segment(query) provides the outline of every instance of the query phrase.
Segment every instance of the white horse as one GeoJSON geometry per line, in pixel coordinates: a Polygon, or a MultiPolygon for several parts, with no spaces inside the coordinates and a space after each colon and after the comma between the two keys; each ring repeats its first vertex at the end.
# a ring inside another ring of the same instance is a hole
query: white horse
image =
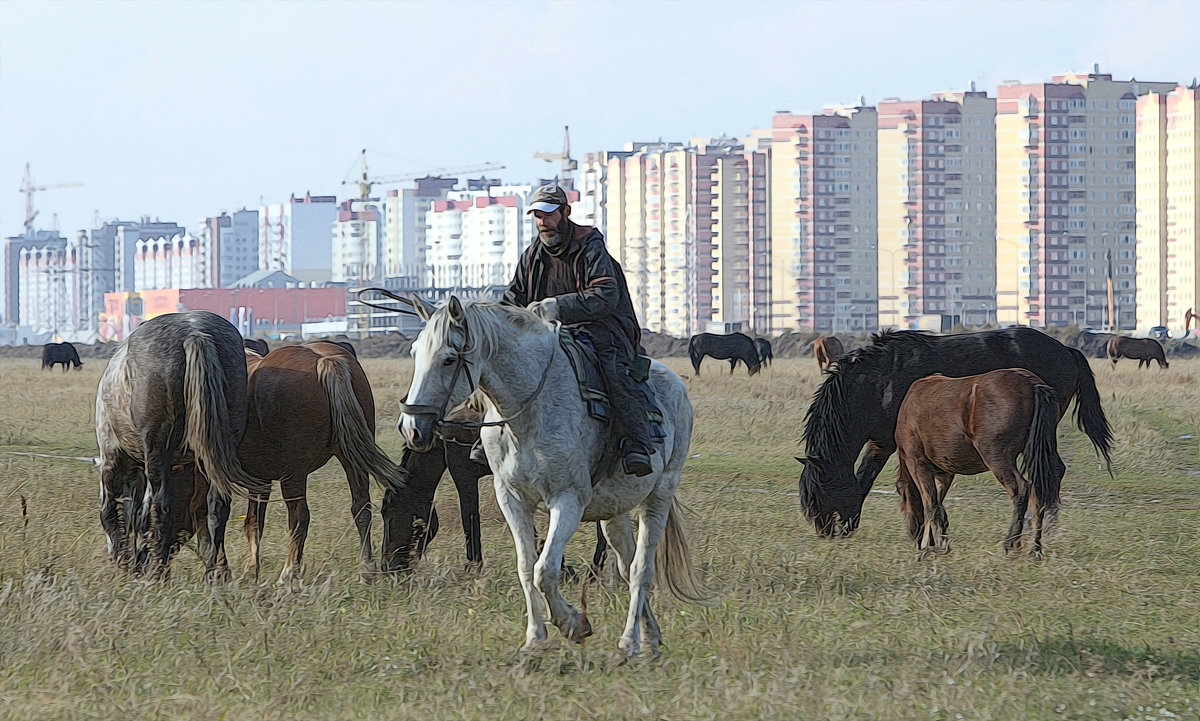
{"type": "Polygon", "coordinates": [[[427,324],[413,345],[414,374],[398,426],[410,448],[425,451],[435,442],[437,425],[448,410],[466,399],[476,382],[486,401],[482,443],[494,475],[495,494],[515,540],[519,576],[527,604],[526,650],[546,640],[545,605],[549,605],[550,619],[569,640],[580,641],[592,632],[586,617],[563,598],[559,585],[564,548],[581,521],[598,521],[617,556],[620,573],[629,584],[631,597],[625,628],[618,646],[628,655],[638,654],[644,645],[656,656],[662,635],[647,598],[658,563],[667,586],[683,601],[706,604],[705,590],[691,561],[675,494],[689,447],[693,420],[692,407],[682,380],[664,365],[654,362],[649,381],[663,414],[667,437],[652,458],[653,473],[642,477],[623,475],[619,463],[604,462],[607,428],[589,416],[570,363],[559,344],[557,326],[521,308],[454,298],[436,312],[417,299],[414,306],[427,324]],[[541,556],[535,550],[534,510],[543,506],[549,511],[549,528],[541,556]],[[640,522],[636,548],[629,514],[635,508],[640,522]],[[596,478],[591,473],[603,463],[596,478]]]}

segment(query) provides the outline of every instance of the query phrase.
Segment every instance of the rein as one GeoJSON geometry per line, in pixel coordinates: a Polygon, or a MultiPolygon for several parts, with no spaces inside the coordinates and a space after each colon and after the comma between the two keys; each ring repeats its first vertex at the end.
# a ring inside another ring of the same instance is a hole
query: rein
{"type": "MultiPolygon", "coordinates": [[[[444,418],[449,400],[449,393],[440,407],[429,405],[400,403],[400,412],[412,415],[436,415],[436,426],[440,428],[447,427],[474,429],[506,425],[526,411],[534,400],[539,396],[545,385],[557,354],[557,349],[552,346],[550,359],[544,369],[538,384],[529,397],[522,403],[517,411],[508,417],[493,421],[449,420],[444,418]]],[[[469,370],[469,363],[460,352],[450,384],[451,391],[455,386],[460,373],[465,371],[470,388],[473,393],[477,388],[469,370]]]]}
{"type": "Polygon", "coordinates": [[[356,299],[362,304],[380,310],[388,312],[417,316],[418,314],[412,309],[413,303],[412,299],[400,296],[384,288],[373,287],[361,288],[356,293],[356,299]],[[408,305],[409,309],[389,307],[363,300],[362,295],[370,291],[374,291],[386,297],[404,304],[408,305]]]}

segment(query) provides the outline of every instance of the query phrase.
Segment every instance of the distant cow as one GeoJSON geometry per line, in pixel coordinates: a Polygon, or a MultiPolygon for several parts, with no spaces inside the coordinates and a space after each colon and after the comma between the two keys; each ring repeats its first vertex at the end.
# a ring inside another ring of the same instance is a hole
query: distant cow
{"type": "Polygon", "coordinates": [[[755,343],[758,350],[760,361],[763,367],[767,367],[771,364],[773,357],[772,347],[770,341],[765,338],[756,338],[755,343]]]}
{"type": "Polygon", "coordinates": [[[823,336],[817,338],[814,342],[813,351],[822,372],[828,372],[830,365],[844,354],[844,348],[841,342],[834,336],[823,336]]]}
{"type": "Polygon", "coordinates": [[[251,350],[264,357],[269,354],[270,350],[269,346],[265,340],[261,339],[243,338],[243,344],[244,348],[251,350]]]}
{"type": "Polygon", "coordinates": [[[692,336],[689,342],[689,356],[695,372],[699,376],[701,360],[706,355],[716,359],[728,359],[730,363],[730,375],[739,361],[745,363],[751,376],[757,374],[761,367],[758,349],[752,339],[741,333],[733,333],[726,335],[703,333],[692,336]]]}
{"type": "Polygon", "coordinates": [[[82,363],[75,347],[69,341],[60,343],[48,343],[43,346],[41,369],[51,368],[57,364],[62,364],[64,374],[72,363],[77,370],[81,369],[82,363]]]}
{"type": "Polygon", "coordinates": [[[1116,336],[1109,340],[1107,346],[1107,355],[1115,366],[1119,358],[1124,357],[1138,360],[1138,368],[1149,367],[1151,360],[1156,361],[1161,369],[1169,367],[1163,347],[1159,341],[1153,338],[1135,338],[1123,336],[1116,336]]]}

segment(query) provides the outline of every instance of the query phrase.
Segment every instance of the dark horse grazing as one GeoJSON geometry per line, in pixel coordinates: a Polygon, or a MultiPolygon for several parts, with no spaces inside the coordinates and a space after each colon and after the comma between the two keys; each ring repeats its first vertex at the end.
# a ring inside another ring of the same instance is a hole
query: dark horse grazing
{"type": "Polygon", "coordinates": [[[741,333],[722,335],[707,333],[700,333],[689,339],[689,356],[696,374],[699,375],[701,362],[704,356],[709,356],[715,359],[728,359],[730,363],[730,374],[732,375],[738,361],[744,362],[751,376],[757,374],[761,367],[759,352],[753,340],[741,333]]]}
{"type": "Polygon", "coordinates": [[[855,350],[843,357],[818,389],[806,415],[803,438],[808,458],[800,459],[804,466],[799,483],[802,510],[820,536],[851,535],[859,524],[862,505],[882,467],[895,450],[896,413],[912,381],[936,373],[958,378],[1016,366],[1034,372],[1056,391],[1060,420],[1074,398],[1076,423],[1085,432],[1105,461],[1109,463],[1112,434],[1100,402],[1092,370],[1083,354],[1034,329],[1023,327],[938,337],[921,331],[888,331],[872,336],[872,344],[855,350]],[[855,474],[853,464],[864,444],[868,447],[855,474]]]}
{"type": "Polygon", "coordinates": [[[843,345],[839,339],[833,336],[823,336],[815,339],[813,346],[813,351],[821,372],[828,372],[832,363],[844,355],[844,349],[843,345]]]}
{"type": "Polygon", "coordinates": [[[769,340],[765,338],[755,338],[754,340],[758,351],[760,362],[763,367],[769,367],[773,359],[773,353],[771,344],[769,340]]]}
{"type": "Polygon", "coordinates": [[[61,364],[63,372],[67,372],[71,364],[77,370],[81,369],[82,364],[76,348],[69,341],[60,343],[48,343],[44,345],[41,362],[41,369],[52,369],[54,365],[61,364]]]}
{"type": "Polygon", "coordinates": [[[956,474],[974,475],[989,469],[1009,494],[1013,517],[1004,543],[1006,553],[1020,548],[1025,515],[1033,492],[1033,556],[1042,557],[1042,535],[1046,512],[1056,513],[1065,466],[1057,451],[1058,401],[1054,390],[1028,369],[1010,368],[962,378],[948,378],[940,373],[913,381],[899,409],[895,437],[900,463],[897,489],[910,533],[920,551],[948,552],[947,517],[943,502],[956,474]],[[1023,454],[1023,462],[1018,470],[1017,456],[1023,454]]]}
{"type": "Polygon", "coordinates": [[[192,311],[158,316],[141,324],[111,358],[97,389],[95,425],[100,454],[97,464],[101,475],[101,521],[107,535],[110,558],[141,570],[152,555],[162,573],[181,541],[176,521],[192,499],[177,497],[181,485],[174,482],[181,464],[195,464],[211,485],[206,494],[208,543],[202,550],[209,578],[225,579],[229,574],[224,548],[224,534],[234,485],[255,490],[267,484],[244,471],[236,450],[246,426],[247,372],[241,336],[228,321],[209,311],[192,311]],[[153,518],[151,549],[138,549],[138,541],[153,518]],[[117,500],[124,500],[125,517],[122,522],[117,500]],[[143,497],[152,504],[152,515],[144,506],[143,497]]]}
{"type": "MultiPolygon", "coordinates": [[[[306,491],[308,476],[336,456],[345,473],[351,494],[351,513],[360,536],[360,573],[365,577],[373,573],[369,481],[372,477],[390,492],[403,487],[406,473],[388,459],[375,443],[375,405],[370,385],[360,364],[342,344],[321,341],[279,348],[265,357],[245,353],[249,377],[249,408],[245,434],[237,451],[243,467],[254,475],[280,479],[281,492],[288,509],[289,551],[279,582],[299,577],[309,518],[306,491]]],[[[251,493],[244,528],[249,547],[245,572],[257,579],[260,565],[259,549],[270,490],[251,493]]]]}
{"type": "Polygon", "coordinates": [[[1138,360],[1138,368],[1149,367],[1151,360],[1156,361],[1161,369],[1169,367],[1162,344],[1155,338],[1137,338],[1122,336],[1115,336],[1109,340],[1106,349],[1109,358],[1115,367],[1118,360],[1122,357],[1138,360]]]}
{"type": "MultiPolygon", "coordinates": [[[[405,487],[385,491],[381,509],[383,524],[382,571],[407,572],[413,560],[420,557],[439,530],[439,522],[433,503],[434,493],[445,471],[449,470],[458,494],[468,565],[482,565],[482,556],[478,480],[492,472],[489,466],[470,459],[471,450],[479,438],[479,428],[455,425],[458,421],[478,422],[483,419],[483,412],[466,405],[447,415],[448,424],[439,429],[439,437],[432,451],[420,452],[406,448],[400,463],[409,476],[405,487]]],[[[597,527],[597,542],[593,557],[593,570],[602,568],[607,542],[597,527]]]]}

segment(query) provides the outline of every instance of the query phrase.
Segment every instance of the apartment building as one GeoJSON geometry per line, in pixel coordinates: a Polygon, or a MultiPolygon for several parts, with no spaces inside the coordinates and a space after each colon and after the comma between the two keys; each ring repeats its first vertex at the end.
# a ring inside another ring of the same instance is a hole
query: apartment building
{"type": "Polygon", "coordinates": [[[932,316],[943,331],[959,326],[977,327],[994,321],[996,290],[994,240],[996,212],[995,157],[995,99],[975,91],[937,93],[927,100],[886,99],[878,104],[878,241],[880,325],[903,328],[928,327],[932,316]]]}
{"type": "Polygon", "coordinates": [[[1155,326],[1167,326],[1178,338],[1187,326],[1187,313],[1200,311],[1200,284],[1197,280],[1197,271],[1200,266],[1200,240],[1197,236],[1197,219],[1200,215],[1200,144],[1200,95],[1195,84],[1189,87],[1178,86],[1167,92],[1152,91],[1138,99],[1136,106],[1136,281],[1137,331],[1144,332],[1155,326]]]}
{"type": "MultiPolygon", "coordinates": [[[[427,216],[425,259],[428,267],[429,287],[437,289],[477,289],[506,287],[514,275],[519,258],[536,233],[530,216],[526,216],[527,200],[532,188],[526,185],[516,186],[494,185],[482,190],[454,191],[447,199],[433,201],[427,216]]],[[[577,201],[578,191],[568,191],[568,197],[577,201]]]]}
{"type": "Polygon", "coordinates": [[[260,270],[281,270],[303,281],[327,282],[332,278],[332,229],[338,209],[336,196],[315,196],[306,193],[301,199],[293,195],[285,203],[259,206],[260,270]]]}
{"type": "Polygon", "coordinates": [[[878,324],[877,118],[874,107],[830,107],[820,114],[797,115],[784,110],[775,114],[770,128],[752,131],[748,145],[765,154],[767,166],[766,203],[769,209],[770,269],[765,286],[770,297],[767,324],[760,332],[775,333],[790,330],[816,330],[828,333],[873,330],[878,324]]]}
{"type": "Polygon", "coordinates": [[[1090,73],[1069,73],[1054,77],[1050,83],[1003,82],[997,90],[997,289],[1001,306],[1000,321],[1042,326],[1072,324],[1132,331],[1136,326],[1135,171],[1136,98],[1151,92],[1170,92],[1175,83],[1119,81],[1097,71],[1090,73]]]}

